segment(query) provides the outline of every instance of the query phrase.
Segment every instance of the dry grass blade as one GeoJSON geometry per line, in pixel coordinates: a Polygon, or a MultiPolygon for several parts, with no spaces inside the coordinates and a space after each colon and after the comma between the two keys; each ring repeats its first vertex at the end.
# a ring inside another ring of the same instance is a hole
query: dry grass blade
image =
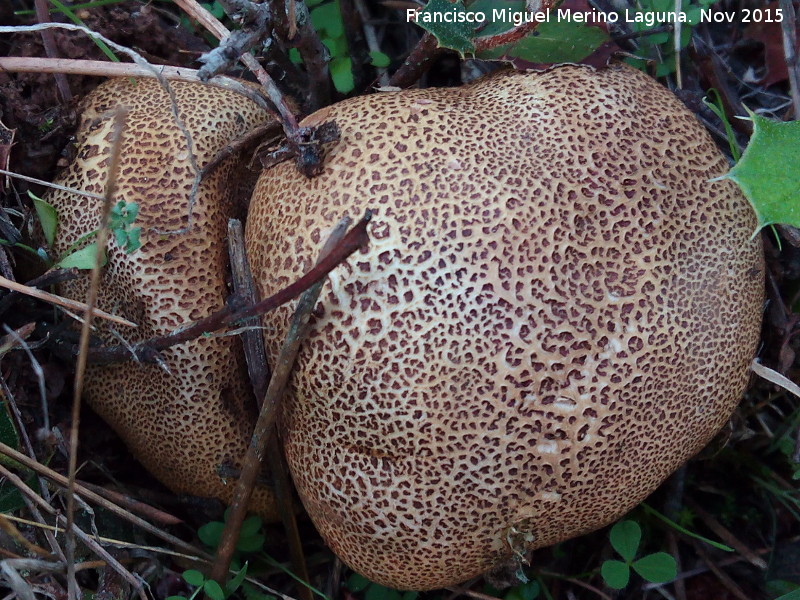
{"type": "MultiPolygon", "coordinates": [[[[261,466],[261,460],[265,453],[270,436],[273,430],[282,397],[301,343],[307,330],[311,313],[327,278],[323,278],[303,293],[299,301],[277,360],[254,431],[252,439],[244,460],[243,467],[235,489],[233,500],[211,572],[211,577],[223,585],[227,575],[242,523],[246,515],[250,497],[261,466]]],[[[318,261],[318,265],[344,239],[351,220],[346,217],[339,222],[322,249],[318,261]]]]}
{"type": "MultiPolygon", "coordinates": [[[[86,500],[97,504],[112,513],[151,534],[178,548],[203,557],[209,557],[202,550],[154,526],[141,518],[134,515],[86,488],[76,482],[75,487],[76,492],[86,500]]],[[[7,445],[0,442],[0,453],[18,462],[60,486],[66,488],[69,480],[64,476],[19,452],[7,445]]]]}
{"type": "Polygon", "coordinates": [[[0,286],[50,303],[60,307],[85,313],[88,311],[91,316],[104,319],[115,323],[129,327],[137,327],[137,324],[121,317],[116,316],[102,310],[92,307],[90,310],[88,304],[75,301],[52,294],[39,289],[27,286],[0,276],[0,286]]]}
{"type": "Polygon", "coordinates": [[[696,502],[689,499],[686,501],[688,507],[698,515],[708,527],[712,531],[726,544],[733,548],[753,565],[760,569],[764,570],[768,567],[767,563],[745,544],[739,540],[736,536],[696,502]]]}
{"type": "Polygon", "coordinates": [[[0,514],[0,529],[10,536],[17,543],[31,553],[44,558],[52,558],[52,554],[45,549],[29,541],[4,514],[0,514]]]}
{"type": "Polygon", "coordinates": [[[71,600],[78,600],[80,593],[75,577],[74,564],[75,548],[73,535],[76,531],[74,520],[75,500],[75,480],[77,469],[78,435],[80,420],[80,410],[87,360],[87,351],[89,344],[91,330],[92,312],[98,300],[101,268],[109,233],[110,214],[116,192],[123,134],[127,112],[125,108],[117,108],[114,115],[114,123],[111,135],[111,149],[108,175],[102,208],[100,225],[97,235],[97,249],[88,292],[87,305],[81,330],[78,359],[76,369],[71,419],[72,425],[70,440],[69,473],[67,500],[67,542],[66,547],[68,563],[68,590],[71,600]]]}
{"type": "Polygon", "coordinates": [[[751,365],[751,369],[755,374],[800,398],[800,386],[799,386],[780,373],[761,364],[758,359],[754,359],[751,365]]]}
{"type": "MultiPolygon", "coordinates": [[[[59,73],[73,75],[99,76],[106,77],[157,77],[152,69],[133,63],[123,63],[95,60],[73,59],[51,59],[39,57],[15,57],[0,57],[0,70],[8,72],[43,73],[59,73]]],[[[197,75],[197,70],[183,67],[167,66],[160,65],[157,72],[166,79],[170,80],[193,81],[200,81],[197,75]]]]}

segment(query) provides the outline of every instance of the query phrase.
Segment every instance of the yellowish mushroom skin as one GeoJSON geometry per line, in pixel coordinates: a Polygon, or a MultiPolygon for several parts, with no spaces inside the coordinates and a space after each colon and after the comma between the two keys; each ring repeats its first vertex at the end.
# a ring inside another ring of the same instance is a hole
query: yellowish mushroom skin
{"type": "MultiPolygon", "coordinates": [[[[263,173],[254,192],[247,228],[247,249],[262,295],[273,293],[310,268],[324,239],[342,214],[359,217],[367,207],[374,211],[369,250],[355,255],[330,275],[292,382],[282,426],[287,458],[302,501],[328,545],[350,566],[373,581],[399,589],[432,589],[465,581],[521,553],[590,532],[621,517],[706,444],[728,420],[744,391],[760,333],[764,268],[754,213],[733,182],[709,180],[726,172],[728,164],[702,126],[671,93],[644,74],[622,65],[601,70],[565,65],[541,74],[506,73],[460,88],[388,92],[344,101],[307,118],[306,124],[332,119],[341,127],[341,141],[328,147],[322,175],[308,181],[288,162],[263,173]]],[[[276,355],[292,305],[264,317],[269,353],[276,355]]]]}
{"type": "MultiPolygon", "coordinates": [[[[228,263],[225,243],[227,222],[245,202],[255,177],[237,163],[239,156],[226,160],[201,182],[191,213],[191,226],[186,232],[170,233],[187,227],[191,189],[195,178],[185,138],[172,116],[168,94],[156,80],[119,78],[105,82],[84,101],[80,126],[76,135],[77,157],[56,180],[58,184],[99,194],[103,193],[108,171],[113,108],[124,105],[128,107],[116,201],[138,202],[142,249],[126,255],[112,238],[100,286],[99,307],[138,323],[136,330],[117,326],[118,333],[131,344],[169,333],[222,307],[229,292],[226,286],[228,263]]],[[[236,468],[247,447],[255,418],[253,401],[237,336],[201,338],[162,352],[169,373],[152,364],[127,363],[89,367],[84,396],[95,411],[122,437],[135,457],[166,486],[179,493],[230,501],[235,481],[222,479],[216,470],[221,464],[236,468]]],[[[240,94],[196,83],[170,82],[183,122],[192,139],[197,166],[201,168],[231,141],[270,118],[266,112],[240,94]]],[[[58,209],[59,227],[54,251],[61,253],[83,235],[98,228],[101,208],[98,200],[54,190],[45,198],[58,209]]],[[[253,502],[253,509],[269,520],[277,518],[271,489],[258,487],[253,502]]],[[[88,278],[61,285],[63,295],[84,301],[88,278]]],[[[97,319],[107,342],[119,343],[97,319]]]]}

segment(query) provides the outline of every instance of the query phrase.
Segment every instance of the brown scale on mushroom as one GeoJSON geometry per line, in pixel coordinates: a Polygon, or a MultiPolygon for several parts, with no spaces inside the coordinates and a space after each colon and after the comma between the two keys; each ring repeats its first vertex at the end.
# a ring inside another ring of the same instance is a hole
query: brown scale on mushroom
{"type": "MultiPolygon", "coordinates": [[[[131,344],[169,333],[222,307],[226,296],[227,251],[225,245],[227,219],[238,213],[256,178],[236,162],[239,157],[227,159],[200,184],[192,211],[192,228],[186,233],[157,233],[186,227],[190,193],[195,178],[184,135],[173,119],[168,93],[155,81],[120,78],[105,82],[85,100],[77,140],[77,157],[59,177],[58,184],[101,194],[106,183],[112,117],[109,112],[119,105],[128,106],[116,200],[139,203],[140,210],[136,225],[142,227],[140,250],[127,256],[112,239],[100,287],[99,307],[137,322],[138,329],[119,328],[119,333],[131,344]]],[[[120,434],[136,458],[153,474],[175,492],[230,501],[234,481],[224,481],[215,471],[222,463],[238,464],[246,449],[255,419],[254,405],[238,339],[231,336],[198,339],[163,351],[170,375],[154,365],[129,363],[89,367],[84,393],[90,405],[120,434]]],[[[269,116],[252,101],[236,93],[196,83],[171,82],[183,123],[191,135],[196,161],[199,169],[236,137],[269,120],[269,116]]],[[[46,197],[59,211],[59,229],[54,251],[63,252],[82,235],[99,227],[100,203],[94,199],[54,190],[46,197]]],[[[271,490],[257,487],[252,507],[270,520],[276,517],[271,490]]],[[[71,298],[86,299],[87,279],[63,285],[60,291],[71,298]]],[[[105,330],[104,339],[113,344],[119,343],[105,330]]]]}
{"type": "MultiPolygon", "coordinates": [[[[323,175],[308,181],[287,162],[261,175],[254,195],[247,231],[249,257],[263,294],[272,293],[311,267],[321,243],[341,215],[374,210],[370,248],[332,272],[295,373],[283,423],[287,457],[302,500],[328,544],[347,564],[376,582],[402,589],[433,589],[469,579],[520,552],[592,531],[622,516],[707,443],[729,417],[744,390],[759,334],[763,280],[762,254],[753,213],[732,182],[708,180],[725,172],[727,163],[696,119],[667,91],[645,75],[621,65],[601,71],[569,65],[541,74],[504,74],[458,89],[431,89],[379,94],[345,101],[307,118],[307,124],[333,118],[342,130],[341,140],[328,148],[323,175]]],[[[265,317],[270,353],[276,355],[291,306],[265,317]]]]}

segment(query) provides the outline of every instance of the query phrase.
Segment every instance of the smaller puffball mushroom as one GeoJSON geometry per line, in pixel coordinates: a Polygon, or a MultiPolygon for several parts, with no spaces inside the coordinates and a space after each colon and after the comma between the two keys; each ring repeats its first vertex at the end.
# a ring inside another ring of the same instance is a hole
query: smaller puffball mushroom
{"type": "MultiPolygon", "coordinates": [[[[119,78],[105,82],[85,99],[76,142],[77,156],[56,181],[59,185],[102,194],[108,175],[113,108],[127,106],[115,200],[139,203],[137,226],[141,227],[141,249],[128,255],[111,239],[100,285],[98,307],[136,322],[139,328],[118,330],[130,345],[167,334],[222,307],[226,296],[227,251],[225,245],[227,221],[248,196],[254,180],[237,156],[229,157],[202,179],[192,205],[189,198],[196,177],[185,135],[172,116],[170,96],[156,80],[119,78]]],[[[88,367],[84,394],[91,407],[121,436],[135,457],[173,492],[230,501],[235,483],[217,473],[221,466],[236,468],[245,453],[255,420],[254,403],[238,336],[203,337],[162,351],[169,373],[154,364],[127,363],[88,367]]],[[[202,169],[216,154],[236,138],[271,119],[265,111],[241,94],[200,83],[170,82],[180,117],[191,138],[196,168],[202,169]]],[[[59,225],[54,250],[61,253],[82,236],[99,228],[100,201],[55,189],[45,197],[58,211],[59,225]]],[[[277,518],[272,491],[260,485],[254,492],[253,509],[269,520],[277,518]]],[[[63,295],[80,300],[86,299],[87,278],[61,285],[63,295]]],[[[105,328],[101,336],[112,345],[120,342],[105,328]]]]}
{"type": "MultiPolygon", "coordinates": [[[[564,66],[541,73],[503,73],[461,88],[388,92],[343,101],[306,118],[306,125],[334,119],[342,138],[328,147],[321,176],[308,181],[288,162],[263,172],[254,193],[245,235],[252,268],[264,296],[280,289],[310,267],[321,243],[341,215],[373,210],[370,247],[333,271],[296,367],[281,429],[290,470],[306,509],[327,543],[347,564],[373,581],[399,589],[432,589],[459,583],[534,549],[595,530],[623,516],[712,438],[729,417],[744,391],[760,334],[764,268],[754,212],[733,182],[711,180],[727,171],[726,161],[701,125],[669,91],[633,68],[564,66]]],[[[264,316],[265,338],[273,358],[277,353],[291,305],[264,316]]]]}

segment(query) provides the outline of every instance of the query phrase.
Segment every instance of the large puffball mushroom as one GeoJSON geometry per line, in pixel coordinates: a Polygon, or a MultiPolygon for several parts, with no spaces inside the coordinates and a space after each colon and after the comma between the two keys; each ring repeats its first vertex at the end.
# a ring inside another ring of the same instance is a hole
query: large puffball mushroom
{"type": "MultiPolygon", "coordinates": [[[[304,124],[336,120],[342,139],[328,148],[322,175],[308,181],[288,162],[262,173],[254,193],[247,228],[248,255],[263,295],[274,292],[311,267],[319,248],[339,217],[374,210],[370,247],[333,271],[297,365],[282,424],[287,459],[303,503],[327,543],[350,566],[373,581],[399,589],[431,589],[464,581],[522,553],[597,529],[624,515],[710,440],[731,415],[744,390],[759,336],[764,266],[754,213],[731,181],[709,181],[727,171],[727,163],[698,121],[665,89],[644,74],[622,65],[600,70],[567,65],[541,74],[504,73],[458,89],[432,89],[383,93],[344,101],[309,117],[304,124]]],[[[291,305],[264,318],[269,352],[276,356],[291,305]]]]}
{"type": "MultiPolygon", "coordinates": [[[[227,221],[245,203],[254,180],[237,155],[227,159],[203,179],[192,201],[191,192],[196,176],[186,137],[188,131],[197,168],[202,169],[217,153],[242,134],[271,118],[251,100],[237,93],[197,83],[170,82],[185,132],[175,120],[169,95],[156,80],[119,78],[105,82],[85,100],[76,142],[78,155],[59,177],[56,183],[101,195],[108,175],[113,108],[128,107],[115,200],[139,203],[139,214],[135,225],[141,226],[141,249],[128,255],[111,240],[99,290],[99,307],[138,323],[138,329],[119,328],[117,333],[131,345],[166,333],[223,307],[226,296],[227,251],[225,244],[227,221]]],[[[237,467],[246,450],[255,420],[255,407],[245,369],[240,342],[236,336],[205,337],[162,351],[169,372],[153,364],[122,363],[88,368],[84,396],[95,411],[122,437],[138,461],[174,492],[231,501],[235,480],[218,475],[218,467],[237,467]]],[[[45,198],[58,209],[59,227],[54,250],[61,253],[82,236],[99,228],[101,210],[99,200],[54,190],[45,198]]],[[[269,520],[277,517],[271,489],[257,487],[252,508],[269,520]]],[[[61,293],[76,299],[86,299],[87,278],[62,285],[61,293]]],[[[111,344],[121,343],[106,327],[102,336],[111,344]]]]}

